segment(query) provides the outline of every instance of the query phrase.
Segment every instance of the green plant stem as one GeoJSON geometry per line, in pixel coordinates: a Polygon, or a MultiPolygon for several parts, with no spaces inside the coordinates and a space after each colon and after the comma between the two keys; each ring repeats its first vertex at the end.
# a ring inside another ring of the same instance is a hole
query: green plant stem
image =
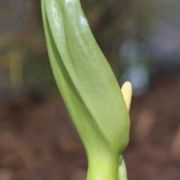
{"type": "Polygon", "coordinates": [[[93,156],[90,158],[88,158],[88,167],[87,180],[125,180],[129,179],[127,177],[126,165],[124,160],[123,157],[120,157],[120,159],[114,156],[106,155],[104,156],[93,156]]]}
{"type": "Polygon", "coordinates": [[[89,163],[88,169],[87,180],[118,180],[118,173],[119,159],[116,157],[107,155],[105,156],[97,157],[89,158],[88,165],[89,163]]]}
{"type": "Polygon", "coordinates": [[[126,165],[124,160],[123,157],[120,157],[120,161],[118,171],[118,180],[127,180],[128,179],[127,174],[126,165]]]}

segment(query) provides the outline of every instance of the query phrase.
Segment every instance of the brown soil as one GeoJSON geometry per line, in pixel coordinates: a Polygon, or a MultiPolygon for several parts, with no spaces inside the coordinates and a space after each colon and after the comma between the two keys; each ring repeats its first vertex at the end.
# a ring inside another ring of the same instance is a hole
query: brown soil
{"type": "MultiPolygon", "coordinates": [[[[7,102],[0,103],[0,180],[84,180],[86,173],[86,161],[85,154],[77,136],[70,122],[69,118],[62,102],[57,94],[49,96],[46,100],[40,99],[37,101],[29,96],[21,96],[7,102]]],[[[150,91],[142,97],[134,99],[131,112],[132,126],[131,141],[129,146],[125,153],[125,157],[127,164],[129,180],[179,180],[180,178],[180,98],[180,74],[177,73],[167,78],[160,78],[153,83],[150,91]]]]}

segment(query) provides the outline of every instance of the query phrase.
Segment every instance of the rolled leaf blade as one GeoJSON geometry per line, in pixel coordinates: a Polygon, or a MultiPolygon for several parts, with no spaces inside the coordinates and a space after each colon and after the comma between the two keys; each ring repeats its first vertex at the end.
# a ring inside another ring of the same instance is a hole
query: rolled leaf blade
{"type": "Polygon", "coordinates": [[[110,66],[95,40],[82,10],[79,0],[42,0],[42,5],[43,19],[46,38],[50,60],[53,72],[58,86],[60,90],[65,103],[72,118],[74,124],[80,136],[88,154],[106,151],[111,151],[117,153],[121,153],[127,145],[129,138],[129,115],[117,81],[110,66]]]}

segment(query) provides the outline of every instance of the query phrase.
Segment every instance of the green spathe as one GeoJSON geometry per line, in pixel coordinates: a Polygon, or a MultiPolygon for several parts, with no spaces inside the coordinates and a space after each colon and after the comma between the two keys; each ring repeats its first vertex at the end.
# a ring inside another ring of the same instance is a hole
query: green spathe
{"type": "Polygon", "coordinates": [[[118,176],[118,164],[120,155],[127,145],[129,140],[129,118],[128,111],[121,93],[119,85],[105,57],[97,44],[82,10],[79,0],[42,0],[42,8],[44,27],[46,38],[49,56],[54,76],[65,103],[86,150],[89,164],[88,180],[117,180],[118,176]]]}

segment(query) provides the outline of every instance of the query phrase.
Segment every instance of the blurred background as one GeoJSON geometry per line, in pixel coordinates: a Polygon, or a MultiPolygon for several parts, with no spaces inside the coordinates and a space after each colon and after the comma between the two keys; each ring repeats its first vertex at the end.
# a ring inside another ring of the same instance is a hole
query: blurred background
{"type": "MultiPolygon", "coordinates": [[[[133,83],[134,97],[131,112],[132,129],[131,134],[131,141],[125,153],[125,157],[129,176],[129,180],[180,180],[180,174],[180,10],[180,0],[174,0],[104,0],[82,0],[83,6],[97,40],[110,63],[120,83],[129,80],[133,83]]],[[[72,125],[61,98],[57,90],[50,68],[43,32],[39,0],[1,0],[0,13],[0,180],[85,180],[86,170],[87,165],[84,150],[72,125]]]]}

